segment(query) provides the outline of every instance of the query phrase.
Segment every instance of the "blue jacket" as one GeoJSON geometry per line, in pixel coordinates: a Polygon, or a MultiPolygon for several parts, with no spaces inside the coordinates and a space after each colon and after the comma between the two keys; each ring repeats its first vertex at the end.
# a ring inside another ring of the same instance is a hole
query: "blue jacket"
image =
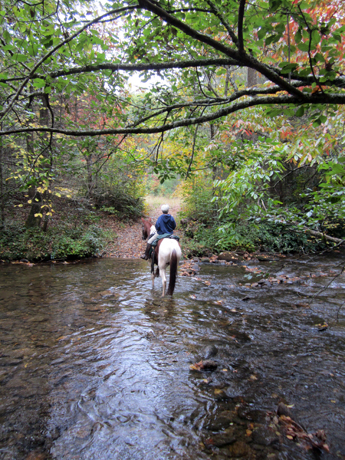
{"type": "Polygon", "coordinates": [[[156,224],[155,225],[158,234],[161,235],[165,233],[170,233],[172,234],[174,229],[176,228],[176,223],[173,217],[169,214],[162,214],[157,220],[156,224]]]}

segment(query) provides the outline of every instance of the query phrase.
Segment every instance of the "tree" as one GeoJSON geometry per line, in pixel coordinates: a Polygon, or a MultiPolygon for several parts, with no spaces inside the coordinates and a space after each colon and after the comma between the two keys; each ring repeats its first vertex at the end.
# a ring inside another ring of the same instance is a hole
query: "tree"
{"type": "Polygon", "coordinates": [[[107,134],[158,133],[224,118],[247,107],[273,105],[303,107],[345,103],[343,57],[344,6],[340,0],[336,14],[320,1],[276,0],[248,2],[244,0],[159,1],[145,0],[107,3],[103,13],[87,21],[87,16],[93,14],[89,2],[52,1],[33,4],[8,0],[3,2],[1,25],[2,30],[0,83],[4,93],[1,110],[2,136],[34,132],[59,133],[75,136],[107,134]],[[136,118],[120,116],[118,126],[98,129],[67,129],[54,116],[54,104],[60,95],[69,98],[86,90],[104,99],[100,102],[104,111],[121,102],[122,106],[130,103],[128,98],[122,99],[119,90],[124,83],[123,73],[140,71],[142,76],[164,75],[163,82],[155,84],[145,99],[145,104],[135,111],[136,118]],[[225,96],[217,95],[199,70],[216,72],[219,77],[225,76],[229,66],[254,70],[266,78],[265,84],[233,91],[225,96]],[[43,100],[49,113],[49,122],[44,126],[37,126],[34,114],[26,109],[32,101],[42,105],[43,100]],[[122,33],[111,31],[106,41],[99,29],[109,23],[115,23],[122,28],[122,33]],[[79,4],[82,11],[75,11],[79,4]],[[322,7],[323,15],[317,15],[322,7]],[[294,45],[291,35],[294,31],[294,45]]]}

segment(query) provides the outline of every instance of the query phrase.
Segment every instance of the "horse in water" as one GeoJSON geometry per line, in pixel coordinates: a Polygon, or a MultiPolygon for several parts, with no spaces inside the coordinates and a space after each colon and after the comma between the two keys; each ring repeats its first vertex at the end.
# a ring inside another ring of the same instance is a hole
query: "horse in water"
{"type": "MultiPolygon", "coordinates": [[[[152,278],[152,288],[154,288],[154,282],[155,276],[160,276],[162,280],[162,297],[164,297],[166,292],[166,267],[170,264],[170,272],[169,283],[167,293],[169,295],[173,295],[176,282],[178,265],[181,257],[181,249],[177,240],[170,238],[164,238],[159,240],[154,252],[154,261],[152,260],[151,270],[152,278]],[[154,262],[158,267],[156,274],[154,272],[154,262]],[[158,257],[156,256],[158,251],[158,257]]],[[[143,239],[146,239],[156,233],[157,233],[154,225],[150,225],[151,221],[145,221],[142,217],[143,231],[143,239]]]]}
{"type": "Polygon", "coordinates": [[[150,233],[152,225],[151,219],[146,220],[142,218],[141,217],[142,223],[142,239],[145,240],[150,236],[150,233]]]}

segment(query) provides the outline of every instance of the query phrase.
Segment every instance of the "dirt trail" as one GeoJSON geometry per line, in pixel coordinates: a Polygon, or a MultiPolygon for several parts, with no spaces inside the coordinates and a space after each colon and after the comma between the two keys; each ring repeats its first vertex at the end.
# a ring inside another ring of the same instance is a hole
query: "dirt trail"
{"type": "MultiPolygon", "coordinates": [[[[136,223],[126,224],[114,220],[114,219],[111,215],[107,221],[103,222],[103,226],[115,230],[118,236],[117,238],[104,249],[106,253],[103,257],[128,258],[135,259],[140,257],[144,252],[146,247],[146,242],[142,240],[142,228],[140,218],[136,223]]],[[[161,214],[161,209],[158,207],[149,210],[149,214],[145,217],[150,217],[153,223],[154,223],[161,214]]],[[[179,205],[171,206],[169,213],[176,217],[180,209],[179,205]]]]}

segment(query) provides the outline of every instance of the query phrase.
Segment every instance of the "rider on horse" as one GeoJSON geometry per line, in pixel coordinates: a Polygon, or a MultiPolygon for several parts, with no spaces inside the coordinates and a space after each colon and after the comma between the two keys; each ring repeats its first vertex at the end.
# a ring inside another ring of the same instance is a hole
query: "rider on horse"
{"type": "Polygon", "coordinates": [[[176,223],[174,218],[168,213],[169,209],[169,205],[165,204],[161,206],[162,214],[157,220],[155,226],[157,231],[154,235],[149,238],[145,252],[145,253],[141,258],[145,260],[149,260],[149,254],[152,243],[161,235],[168,233],[173,235],[173,231],[176,227],[176,223]]]}

